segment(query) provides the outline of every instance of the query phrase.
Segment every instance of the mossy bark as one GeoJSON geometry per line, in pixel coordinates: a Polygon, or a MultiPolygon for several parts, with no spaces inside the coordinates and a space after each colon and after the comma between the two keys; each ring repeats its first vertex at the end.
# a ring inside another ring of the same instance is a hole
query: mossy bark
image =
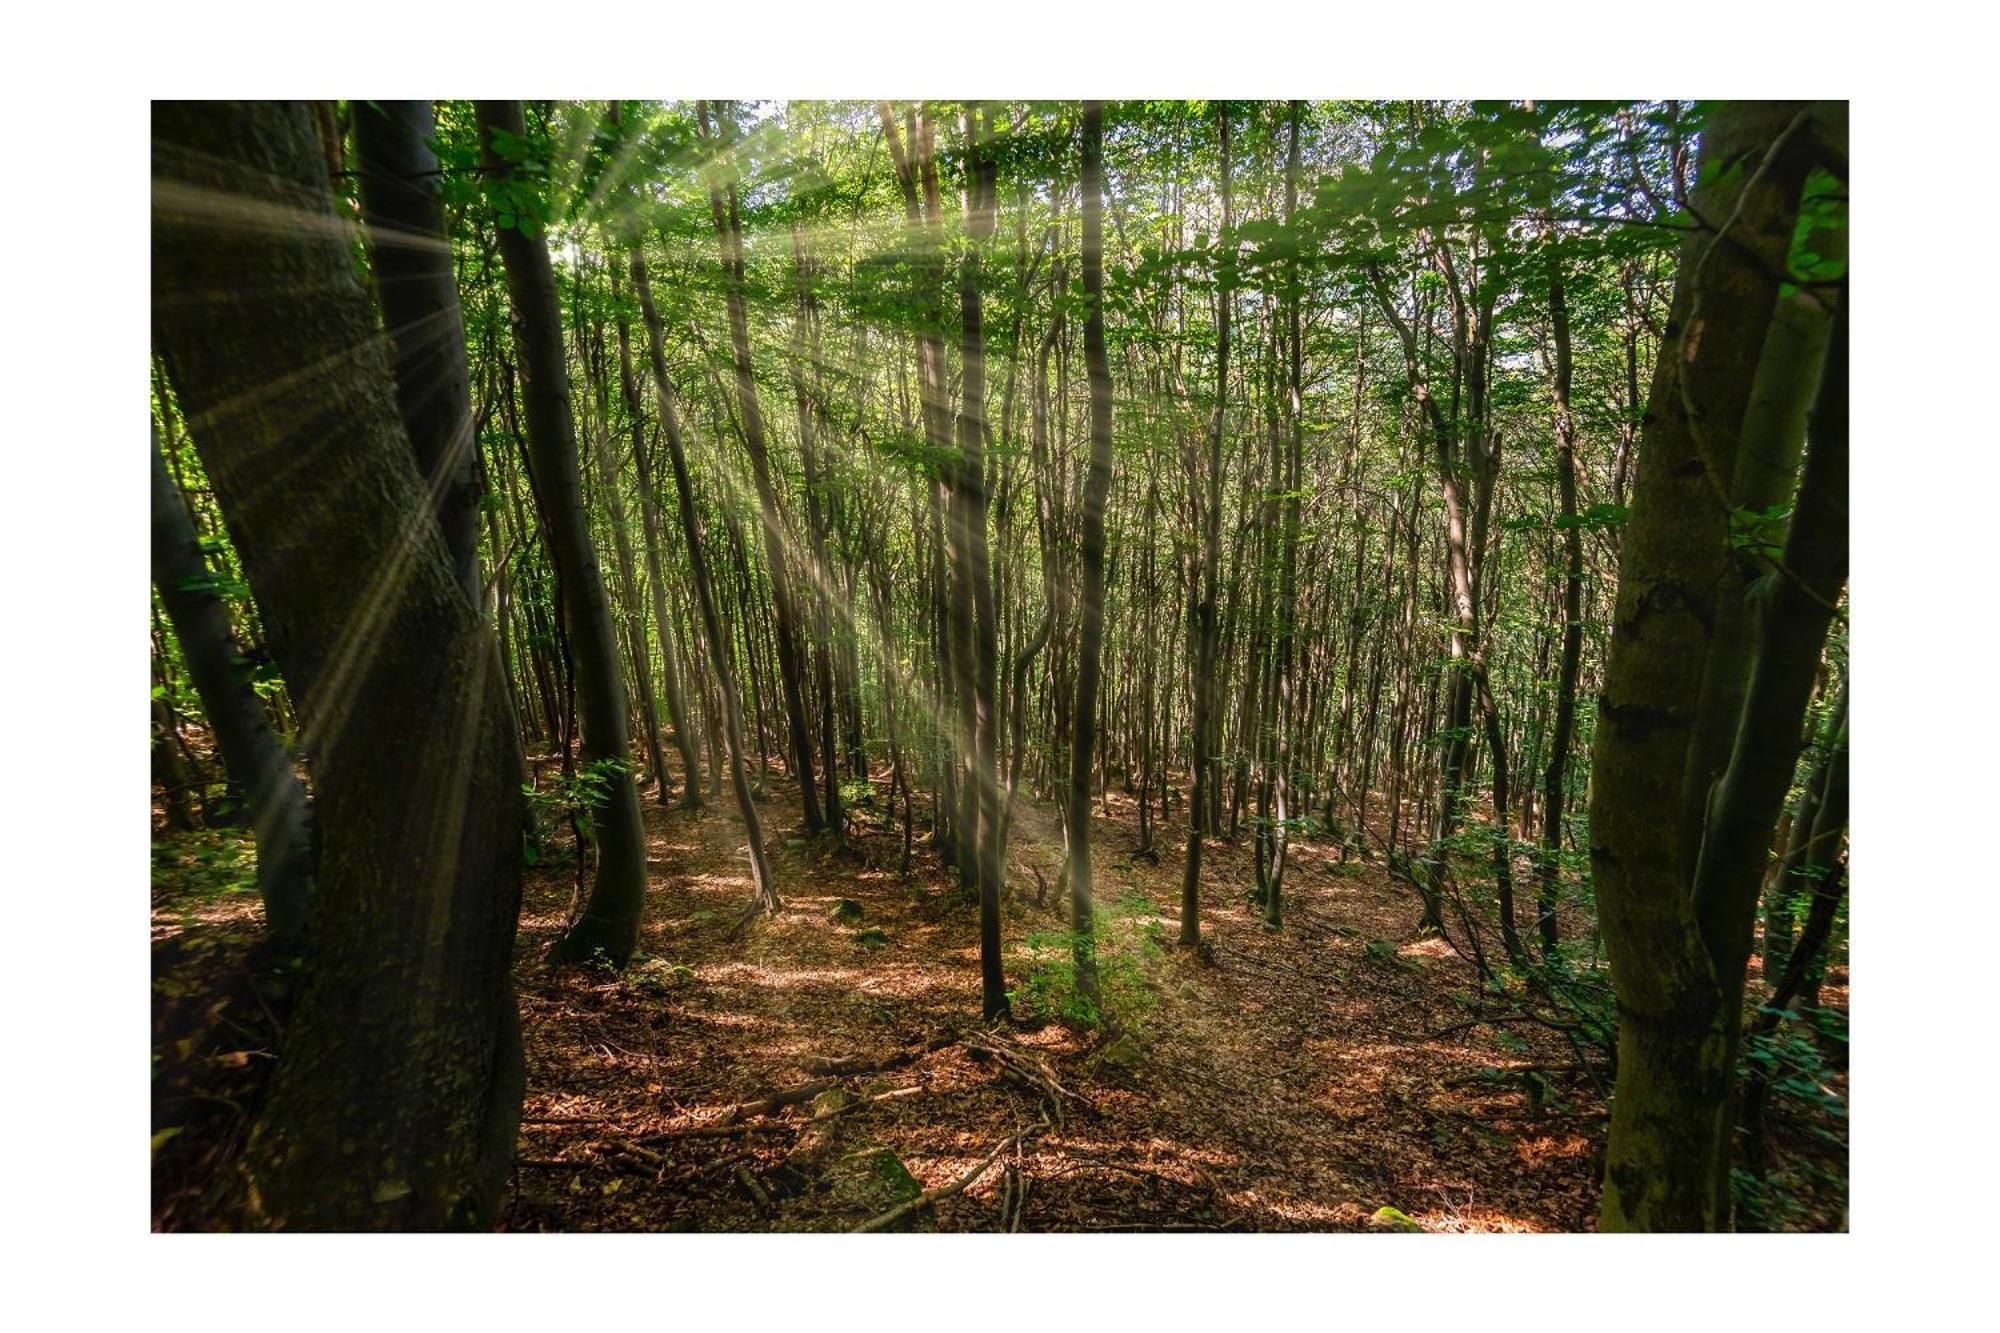
{"type": "MultiPolygon", "coordinates": [[[[1703,683],[1735,560],[1729,500],[1738,446],[1824,110],[1799,103],[1723,104],[1707,127],[1693,211],[1704,223],[1688,235],[1647,409],[1594,745],[1589,826],[1593,882],[1621,1017],[1620,1065],[1608,1143],[1601,1225],[1608,1230],[1706,1230],[1726,1227],[1730,1094],[1755,875],[1740,913],[1731,888],[1715,898],[1697,891],[1697,865],[1711,829],[1707,784],[1686,781],[1703,726],[1703,683]]],[[[1795,748],[1804,699],[1792,700],[1787,666],[1785,683],[1750,687],[1735,728],[1744,794],[1725,800],[1731,885],[1744,848],[1767,846],[1777,810],[1764,796],[1769,756],[1755,756],[1756,739],[1789,730],[1795,748]]],[[[1771,668],[1819,651],[1823,631],[1768,657],[1771,668]]]]}

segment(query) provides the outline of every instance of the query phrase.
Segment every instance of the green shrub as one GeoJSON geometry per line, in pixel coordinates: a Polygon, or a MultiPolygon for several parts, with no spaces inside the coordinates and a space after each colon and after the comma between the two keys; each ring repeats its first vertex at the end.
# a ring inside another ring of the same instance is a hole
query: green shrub
{"type": "Polygon", "coordinates": [[[547,850],[547,837],[555,829],[574,820],[586,841],[593,836],[593,812],[607,804],[613,782],[631,767],[626,761],[614,757],[591,762],[568,776],[557,776],[545,786],[524,785],[522,789],[531,817],[531,829],[524,836],[523,856],[527,865],[539,865],[547,850]]]}
{"type": "Polygon", "coordinates": [[[1156,903],[1134,890],[1096,913],[1094,934],[1099,996],[1096,1004],[1078,991],[1074,958],[1075,932],[1066,929],[1031,933],[1024,942],[1029,956],[1028,971],[1020,986],[1010,993],[1010,1001],[1024,1018],[1043,1018],[1085,1028],[1106,1024],[1126,1033],[1140,1029],[1156,998],[1150,972],[1165,953],[1165,934],[1156,903]]]}

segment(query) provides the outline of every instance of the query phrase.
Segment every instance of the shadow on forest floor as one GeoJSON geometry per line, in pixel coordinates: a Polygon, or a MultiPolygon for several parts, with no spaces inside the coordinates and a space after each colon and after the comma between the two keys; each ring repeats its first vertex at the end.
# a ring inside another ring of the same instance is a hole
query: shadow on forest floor
{"type": "Polygon", "coordinates": [[[1535,1032],[1503,1051],[1487,1029],[1466,1029],[1450,993],[1471,988],[1473,973],[1439,941],[1417,938],[1415,901],[1376,865],[1339,864],[1331,848],[1295,843],[1283,930],[1268,931],[1242,891],[1252,879],[1246,846],[1212,842],[1205,867],[1204,928],[1215,962],[1137,944],[1177,932],[1179,849],[1163,847],[1162,864],[1134,858],[1136,807],[1115,790],[1094,824],[1097,901],[1119,906],[1110,967],[1143,979],[1131,1038],[1113,1042],[1035,1018],[1028,992],[1063,918],[1021,890],[1055,878],[1061,839],[1048,809],[1017,808],[1004,939],[1020,1027],[998,1042],[980,1036],[975,908],[959,901],[950,871],[921,849],[908,880],[895,875],[901,839],[863,811],[847,850],[807,841],[795,831],[793,783],[773,778],[766,810],[786,910],[733,931],[750,891],[739,821],[716,802],[697,815],[647,804],[651,882],[641,960],[620,979],[541,963],[571,901],[570,862],[529,874],[517,965],[529,1062],[520,1165],[505,1215],[510,1229],[847,1230],[876,1213],[866,1196],[827,1186],[842,1161],[886,1146],[926,1190],[950,1186],[1005,1146],[988,1170],[933,1209],[940,1230],[1351,1230],[1389,1206],[1429,1231],[1567,1231],[1591,1225],[1602,1109],[1580,1081],[1538,1108],[1499,1070],[1568,1062],[1559,1037],[1535,1032]],[[860,904],[859,920],[834,920],[838,900],[860,904]],[[1048,1118],[1050,1126],[1016,1146],[1008,1140],[1048,1118]]]}
{"type": "MultiPolygon", "coordinates": [[[[647,800],[649,893],[641,956],[621,977],[543,962],[571,907],[575,864],[559,841],[526,877],[515,969],[529,1066],[518,1162],[502,1211],[506,1230],[852,1230],[923,1190],[961,1188],[889,1223],[952,1230],[1369,1230],[1381,1208],[1399,1230],[1572,1231],[1592,1226],[1605,1108],[1559,1034],[1531,1025],[1498,1029],[1465,1021],[1474,971],[1441,940],[1417,935],[1414,896],[1376,864],[1340,860],[1338,846],[1295,841],[1282,930],[1268,930],[1249,901],[1249,842],[1207,844],[1202,920],[1212,962],[1177,950],[1180,842],[1136,858],[1135,803],[1114,789],[1092,825],[1103,976],[1127,1033],[1114,1040],[1052,1020],[1064,997],[1065,920],[1054,889],[1062,844],[1051,810],[1017,806],[1003,936],[1016,1025],[980,1028],[976,911],[921,842],[909,877],[899,876],[900,834],[864,807],[844,849],[797,833],[794,783],[772,777],[764,810],[786,909],[739,926],[750,892],[741,823],[723,802],[694,815],[647,800]]],[[[265,956],[247,831],[156,836],[153,852],[153,1228],[206,1229],[274,1065],[290,978],[265,956]]],[[[1845,1204],[1845,1136],[1821,1126],[1785,1123],[1779,1133],[1800,1169],[1835,1182],[1804,1223],[1833,1227],[1845,1204]]],[[[1830,977],[1826,1004],[1846,1011],[1846,968],[1830,977]]],[[[1564,908],[1565,935],[1588,926],[1564,908]]]]}

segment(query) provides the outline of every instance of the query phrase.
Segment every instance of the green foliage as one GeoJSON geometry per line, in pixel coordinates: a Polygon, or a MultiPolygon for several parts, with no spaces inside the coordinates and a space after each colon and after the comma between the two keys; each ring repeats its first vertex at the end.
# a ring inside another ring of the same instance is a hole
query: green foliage
{"type": "MultiPolygon", "coordinates": [[[[1846,1099],[1832,1088],[1836,1072],[1823,1054],[1821,1041],[1809,1034],[1781,1027],[1771,1034],[1752,1033],[1743,1043],[1741,1076],[1758,1076],[1767,1082],[1773,1100],[1785,1099],[1800,1109],[1813,1134],[1838,1142],[1839,1127],[1847,1115],[1846,1099]]],[[[1816,1026],[1824,1024],[1829,1045],[1845,1043],[1844,1021],[1835,1010],[1808,1010],[1816,1026]]]]}
{"type": "Polygon", "coordinates": [[[656,998],[668,995],[694,982],[697,978],[694,969],[686,965],[655,958],[641,956],[634,959],[622,975],[625,983],[633,992],[656,998]]]}
{"type": "Polygon", "coordinates": [[[553,219],[553,212],[540,179],[549,169],[545,154],[528,138],[495,127],[490,130],[490,143],[494,155],[510,169],[506,174],[485,181],[486,200],[494,211],[496,226],[502,230],[516,230],[531,238],[541,234],[553,219]]]}
{"type": "Polygon", "coordinates": [[[564,823],[574,822],[586,840],[593,834],[593,812],[604,806],[617,779],[630,770],[630,764],[623,759],[608,758],[593,761],[566,775],[559,775],[545,786],[526,784],[521,788],[530,810],[532,829],[524,841],[524,857],[528,865],[538,865],[546,852],[546,839],[554,829],[564,823]]]}
{"type": "Polygon", "coordinates": [[[151,846],[153,886],[163,897],[185,904],[211,903],[232,894],[256,893],[256,853],[254,836],[248,829],[202,829],[160,837],[151,846]]]}
{"type": "Polygon", "coordinates": [[[1084,1029],[1105,1024],[1121,1032],[1139,1032],[1156,999],[1152,972],[1165,953],[1165,930],[1156,904],[1144,894],[1133,890],[1097,912],[1093,937],[1099,996],[1095,1004],[1077,989],[1074,956],[1077,935],[1071,930],[1034,931],[1024,940],[1030,961],[1025,979],[1008,997],[1022,1017],[1048,1019],[1084,1029]]]}

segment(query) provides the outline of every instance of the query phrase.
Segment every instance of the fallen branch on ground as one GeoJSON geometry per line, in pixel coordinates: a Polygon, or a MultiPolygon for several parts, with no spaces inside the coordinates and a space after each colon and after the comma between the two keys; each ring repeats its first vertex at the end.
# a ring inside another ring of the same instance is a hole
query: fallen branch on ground
{"type": "Polygon", "coordinates": [[[953,1033],[936,1037],[920,1046],[909,1048],[882,1059],[869,1056],[852,1056],[835,1058],[816,1056],[801,1057],[795,1064],[810,1074],[848,1076],[889,1071],[910,1064],[926,1055],[958,1043],[960,1035],[953,1033]]]}
{"type": "Polygon", "coordinates": [[[1059,1122],[1062,1102],[1066,1099],[1075,1101],[1094,1116],[1102,1113],[1090,1098],[1064,1085],[1045,1060],[1007,1042],[996,1034],[967,1035],[962,1042],[970,1050],[991,1056],[1018,1079],[1042,1094],[1051,1105],[1059,1122]]]}
{"type": "Polygon", "coordinates": [[[1004,1139],[979,1163],[952,1184],[924,1192],[854,1228],[850,1234],[861,1234],[879,1230],[924,1207],[962,1192],[977,1180],[1008,1150],[1026,1138],[1049,1128],[1049,1122],[1045,1120],[1035,1126],[1004,1139]]]}
{"type": "MultiPolygon", "coordinates": [[[[759,1123],[730,1121],[710,1122],[682,1129],[663,1131],[634,1141],[641,1145],[666,1143],[680,1139],[775,1132],[789,1129],[802,1131],[863,1108],[882,1102],[915,1094],[925,1090],[922,1085],[912,1085],[865,1097],[799,1121],[774,1121],[759,1123]]],[[[839,1083],[839,1079],[828,1079],[819,1092],[839,1083]]]]}

